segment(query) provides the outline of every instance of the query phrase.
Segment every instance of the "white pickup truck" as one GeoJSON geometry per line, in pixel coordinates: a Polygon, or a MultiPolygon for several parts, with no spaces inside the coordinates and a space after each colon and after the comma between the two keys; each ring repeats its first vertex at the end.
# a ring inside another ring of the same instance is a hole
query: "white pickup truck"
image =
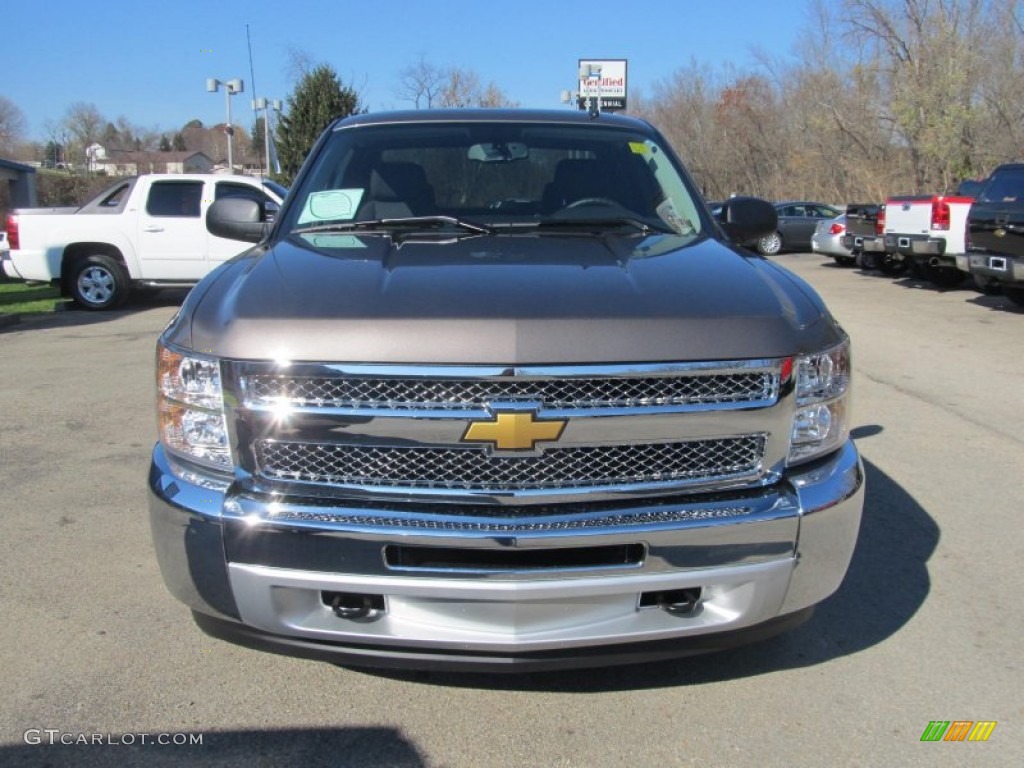
{"type": "Polygon", "coordinates": [[[93,310],[110,309],[124,303],[135,286],[162,288],[192,285],[218,265],[244,250],[240,242],[210,235],[205,226],[205,212],[216,199],[243,198],[258,201],[272,218],[283,199],[286,190],[273,182],[245,176],[202,174],[155,174],[121,179],[79,208],[14,209],[8,216],[6,226],[11,247],[6,272],[21,279],[55,283],[82,308],[93,310]]]}
{"type": "Polygon", "coordinates": [[[884,238],[886,253],[902,259],[918,274],[941,287],[950,287],[959,283],[969,275],[957,268],[957,256],[963,258],[966,251],[965,239],[967,216],[974,198],[963,196],[929,196],[900,196],[887,198],[885,209],[884,238]]]}

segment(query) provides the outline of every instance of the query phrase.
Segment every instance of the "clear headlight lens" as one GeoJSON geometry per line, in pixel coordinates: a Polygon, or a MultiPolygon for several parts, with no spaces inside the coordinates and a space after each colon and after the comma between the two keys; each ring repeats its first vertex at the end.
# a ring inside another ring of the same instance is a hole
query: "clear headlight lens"
{"type": "Polygon", "coordinates": [[[219,361],[180,354],[160,345],[157,358],[158,414],[160,440],[168,450],[191,460],[217,469],[228,470],[232,465],[224,413],[219,361]]]}
{"type": "Polygon", "coordinates": [[[799,357],[794,361],[796,408],[792,425],[790,447],[787,463],[791,465],[812,459],[829,452],[843,444],[849,435],[849,399],[851,366],[849,340],[820,354],[799,357]]]}

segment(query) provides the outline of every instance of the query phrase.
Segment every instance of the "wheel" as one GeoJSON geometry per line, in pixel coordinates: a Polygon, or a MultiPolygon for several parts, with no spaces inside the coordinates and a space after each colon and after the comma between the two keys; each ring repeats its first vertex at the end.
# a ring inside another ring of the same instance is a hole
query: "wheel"
{"type": "Polygon", "coordinates": [[[972,274],[971,277],[976,290],[986,295],[997,295],[1002,292],[1002,287],[998,280],[978,274],[972,274]]]}
{"type": "Polygon", "coordinates": [[[774,232],[759,239],[757,243],[757,249],[760,254],[765,255],[776,255],[782,250],[782,237],[778,232],[774,232]]]}
{"type": "Polygon", "coordinates": [[[967,276],[967,274],[953,267],[939,267],[930,265],[926,263],[921,263],[919,269],[922,277],[940,288],[951,288],[960,285],[967,276]]]}
{"type": "Polygon", "coordinates": [[[1003,293],[1016,305],[1024,307],[1024,287],[1011,287],[1004,285],[1003,288],[1003,293]]]}
{"type": "Polygon", "coordinates": [[[129,279],[122,265],[110,256],[99,254],[78,259],[72,267],[69,277],[69,285],[71,296],[75,303],[87,310],[106,310],[121,305],[127,299],[130,289],[129,279]]]}
{"type": "Polygon", "coordinates": [[[836,262],[839,266],[846,267],[854,266],[856,262],[856,256],[835,256],[834,258],[836,262]]]}
{"type": "Polygon", "coordinates": [[[908,267],[908,260],[903,255],[899,254],[884,253],[878,260],[878,269],[885,275],[893,276],[901,274],[907,271],[908,267]]]}

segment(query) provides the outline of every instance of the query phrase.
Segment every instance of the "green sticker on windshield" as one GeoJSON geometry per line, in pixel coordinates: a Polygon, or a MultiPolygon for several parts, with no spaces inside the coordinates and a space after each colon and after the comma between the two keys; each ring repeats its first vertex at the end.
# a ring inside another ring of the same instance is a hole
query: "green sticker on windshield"
{"type": "Polygon", "coordinates": [[[306,201],[298,221],[299,224],[322,221],[350,220],[354,218],[363,194],[365,190],[358,188],[320,191],[310,194],[306,201]]]}

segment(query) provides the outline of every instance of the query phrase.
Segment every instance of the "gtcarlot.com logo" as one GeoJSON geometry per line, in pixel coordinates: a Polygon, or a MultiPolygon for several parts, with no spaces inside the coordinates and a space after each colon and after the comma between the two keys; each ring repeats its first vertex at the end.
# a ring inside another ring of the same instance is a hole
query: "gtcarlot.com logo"
{"type": "Polygon", "coordinates": [[[975,742],[988,741],[997,723],[996,721],[930,721],[921,736],[920,741],[975,742]]]}
{"type": "Polygon", "coordinates": [[[203,745],[203,734],[189,733],[78,733],[64,732],[57,729],[29,729],[24,732],[23,739],[27,745],[66,745],[97,746],[101,745],[112,746],[152,745],[172,746],[203,745]]]}

